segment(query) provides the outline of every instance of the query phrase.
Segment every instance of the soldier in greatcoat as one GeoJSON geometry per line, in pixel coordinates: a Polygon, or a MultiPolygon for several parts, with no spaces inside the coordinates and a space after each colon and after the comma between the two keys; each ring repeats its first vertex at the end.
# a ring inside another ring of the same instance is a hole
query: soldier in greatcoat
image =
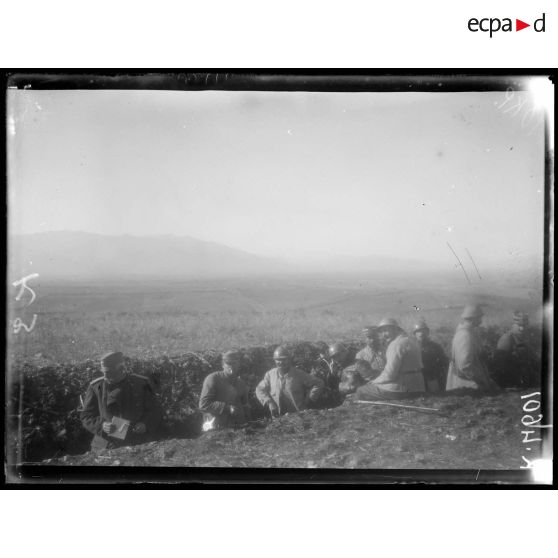
{"type": "Polygon", "coordinates": [[[162,410],[148,378],[137,374],[127,373],[124,369],[124,358],[122,352],[110,352],[101,358],[101,370],[103,375],[90,383],[85,396],[81,416],[82,426],[94,435],[91,445],[92,449],[109,449],[125,445],[143,443],[154,439],[159,432],[162,420],[162,410]],[[128,423],[124,439],[117,436],[124,423],[128,423]]]}
{"type": "Polygon", "coordinates": [[[515,311],[513,315],[513,324],[510,330],[503,334],[498,341],[492,364],[492,368],[495,380],[499,386],[504,388],[513,387],[525,388],[538,386],[540,382],[540,362],[526,341],[526,335],[529,325],[529,318],[527,313],[520,311],[515,311]]]}
{"type": "Polygon", "coordinates": [[[393,318],[385,318],[378,324],[379,335],[387,346],[386,357],[386,364],[379,376],[360,387],[356,391],[356,397],[360,400],[381,400],[400,399],[425,392],[424,379],[422,373],[422,365],[421,352],[415,339],[407,334],[393,318]]]}
{"type": "Polygon", "coordinates": [[[461,322],[458,326],[452,342],[452,349],[447,378],[446,391],[462,388],[478,389],[492,391],[496,386],[489,375],[481,339],[479,333],[479,328],[482,322],[483,314],[480,305],[469,305],[464,308],[461,317],[461,322]]]}

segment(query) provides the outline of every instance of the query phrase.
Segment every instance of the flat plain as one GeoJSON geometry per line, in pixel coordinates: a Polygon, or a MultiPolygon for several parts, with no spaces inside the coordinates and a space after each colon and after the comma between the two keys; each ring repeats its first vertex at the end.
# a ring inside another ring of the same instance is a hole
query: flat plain
{"type": "Polygon", "coordinates": [[[525,286],[485,282],[472,285],[428,278],[403,279],[344,276],[300,277],[173,281],[51,282],[45,280],[32,284],[38,298],[28,307],[10,300],[10,324],[18,317],[29,323],[34,313],[38,316],[32,332],[8,330],[9,362],[27,363],[39,366],[56,363],[77,363],[97,358],[108,350],[119,350],[136,359],[181,354],[189,351],[224,350],[234,347],[263,346],[285,342],[357,341],[363,326],[376,323],[384,316],[393,316],[408,330],[418,318],[424,318],[447,348],[463,305],[473,300],[484,305],[486,326],[508,327],[513,309],[520,308],[529,311],[535,324],[541,320],[541,292],[525,286]]]}

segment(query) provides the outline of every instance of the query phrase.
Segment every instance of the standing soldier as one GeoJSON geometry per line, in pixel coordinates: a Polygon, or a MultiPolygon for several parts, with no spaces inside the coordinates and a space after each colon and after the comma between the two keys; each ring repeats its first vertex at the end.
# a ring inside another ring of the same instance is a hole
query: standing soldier
{"type": "Polygon", "coordinates": [[[91,445],[92,449],[109,449],[121,446],[143,443],[151,440],[156,436],[162,420],[162,411],[159,403],[153,392],[148,378],[135,374],[127,374],[124,369],[124,358],[122,352],[111,352],[101,358],[101,369],[103,376],[92,381],[85,396],[81,418],[83,426],[94,435],[91,445]]]}
{"type": "Polygon", "coordinates": [[[384,318],[378,326],[380,336],[387,346],[385,367],[379,376],[356,390],[357,399],[366,400],[386,400],[402,398],[425,391],[424,380],[422,373],[422,363],[420,350],[415,339],[407,335],[393,318],[384,318]]]}
{"type": "Polygon", "coordinates": [[[458,326],[452,342],[452,352],[448,372],[446,391],[463,388],[490,390],[496,386],[489,376],[487,367],[484,361],[482,343],[478,333],[478,329],[482,322],[483,313],[479,305],[469,305],[464,308],[461,318],[461,322],[458,326]]]}
{"type": "Polygon", "coordinates": [[[423,365],[423,374],[427,391],[431,393],[437,393],[445,391],[448,365],[448,359],[442,347],[430,338],[430,331],[425,321],[420,321],[414,327],[413,332],[421,350],[421,354],[423,365]]]}
{"type": "Polygon", "coordinates": [[[366,326],[362,330],[366,340],[366,346],[356,354],[356,360],[360,360],[368,362],[373,373],[373,377],[377,377],[383,369],[385,365],[385,351],[380,341],[378,334],[378,328],[374,326],[366,326]]]}
{"type": "Polygon", "coordinates": [[[211,373],[205,378],[199,402],[199,409],[204,412],[204,430],[209,430],[227,428],[244,424],[251,416],[248,398],[248,388],[240,377],[241,361],[241,354],[236,351],[228,351],[222,355],[223,370],[211,373]]]}
{"type": "Polygon", "coordinates": [[[324,387],[323,381],[297,368],[292,365],[292,358],[286,347],[278,346],[273,355],[276,367],[266,372],[263,378],[256,388],[256,396],[262,405],[268,408],[272,418],[290,412],[296,412],[306,409],[308,405],[317,402],[324,387]]]}
{"type": "Polygon", "coordinates": [[[510,330],[502,335],[498,342],[493,361],[493,369],[495,380],[500,387],[530,387],[537,386],[540,381],[540,367],[536,357],[525,341],[525,332],[529,325],[529,318],[525,312],[515,311],[513,315],[513,324],[510,330]]]}

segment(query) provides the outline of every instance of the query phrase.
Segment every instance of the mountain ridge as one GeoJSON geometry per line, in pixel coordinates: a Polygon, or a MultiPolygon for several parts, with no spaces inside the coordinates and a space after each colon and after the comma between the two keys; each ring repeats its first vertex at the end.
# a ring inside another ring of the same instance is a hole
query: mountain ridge
{"type": "Polygon", "coordinates": [[[33,273],[54,277],[87,278],[160,276],[179,277],[220,277],[259,274],[283,268],[282,262],[217,243],[187,236],[181,237],[170,235],[148,236],[124,235],[113,236],[81,231],[51,231],[24,235],[14,235],[9,238],[11,275],[23,276],[33,273]]]}

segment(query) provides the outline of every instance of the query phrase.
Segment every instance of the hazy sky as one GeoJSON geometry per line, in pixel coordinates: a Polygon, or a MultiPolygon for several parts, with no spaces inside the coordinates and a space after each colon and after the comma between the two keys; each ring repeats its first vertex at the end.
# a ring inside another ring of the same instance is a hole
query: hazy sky
{"type": "Polygon", "coordinates": [[[22,233],[56,230],[80,230],[107,234],[188,235],[225,244],[259,254],[296,259],[306,255],[337,254],[362,257],[371,254],[445,262],[454,260],[446,244],[448,240],[461,255],[466,247],[480,266],[542,254],[543,224],[544,156],[541,115],[533,110],[530,94],[519,92],[511,103],[504,93],[316,93],[101,91],[8,91],[9,202],[11,232],[22,233]],[[526,101],[515,110],[518,99],[526,101]]]}

